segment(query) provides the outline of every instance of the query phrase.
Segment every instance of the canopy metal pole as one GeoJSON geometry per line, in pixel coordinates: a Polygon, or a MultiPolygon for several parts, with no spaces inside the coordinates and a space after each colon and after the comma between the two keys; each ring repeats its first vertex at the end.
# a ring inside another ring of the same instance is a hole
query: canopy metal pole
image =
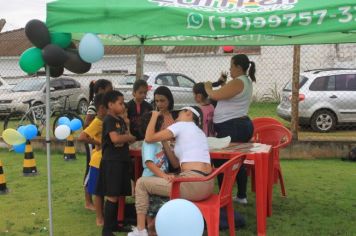
{"type": "Polygon", "coordinates": [[[292,104],[291,109],[292,107],[291,114],[291,131],[293,136],[293,140],[298,140],[298,134],[299,118],[298,120],[299,114],[299,87],[300,67],[300,45],[294,45],[293,60],[293,67],[292,88],[292,101],[291,99],[292,104]]]}
{"type": "Polygon", "coordinates": [[[141,79],[143,79],[143,75],[144,59],[144,39],[143,37],[140,39],[141,43],[137,52],[136,59],[136,80],[141,79]]]}
{"type": "Polygon", "coordinates": [[[52,194],[51,185],[51,161],[50,140],[50,80],[49,67],[50,66],[46,65],[46,140],[47,160],[47,167],[48,197],[49,220],[49,236],[53,236],[53,225],[52,206],[52,197],[51,192],[52,194]]]}

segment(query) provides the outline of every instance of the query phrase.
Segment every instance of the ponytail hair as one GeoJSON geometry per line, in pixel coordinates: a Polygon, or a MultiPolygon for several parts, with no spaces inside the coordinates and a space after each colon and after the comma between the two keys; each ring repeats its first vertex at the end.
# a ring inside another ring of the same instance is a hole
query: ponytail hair
{"type": "Polygon", "coordinates": [[[255,71],[256,73],[255,64],[253,61],[250,61],[250,66],[248,74],[249,74],[250,79],[254,82],[256,82],[255,71]]]}
{"type": "Polygon", "coordinates": [[[92,80],[89,85],[89,101],[93,101],[94,97],[94,88],[95,80],[92,80]]]}
{"type": "Polygon", "coordinates": [[[100,79],[98,80],[94,80],[90,82],[89,87],[89,101],[92,101],[94,99],[94,95],[96,95],[99,91],[100,89],[104,90],[109,86],[113,87],[111,81],[104,79],[100,79]]]}
{"type": "Polygon", "coordinates": [[[245,73],[248,71],[248,75],[253,82],[256,82],[255,71],[256,73],[255,64],[252,60],[251,62],[248,57],[244,54],[238,54],[232,57],[232,63],[236,66],[240,66],[245,73]]]}

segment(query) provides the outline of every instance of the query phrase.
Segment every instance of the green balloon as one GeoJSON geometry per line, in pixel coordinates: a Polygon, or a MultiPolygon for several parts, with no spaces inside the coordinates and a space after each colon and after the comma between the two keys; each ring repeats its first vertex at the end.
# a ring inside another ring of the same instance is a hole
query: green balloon
{"type": "Polygon", "coordinates": [[[44,59],[43,61],[41,49],[34,47],[33,47],[26,50],[22,53],[20,58],[19,63],[20,66],[23,71],[30,74],[35,73],[42,67],[44,66],[44,59]]]}
{"type": "Polygon", "coordinates": [[[55,44],[62,48],[67,48],[70,44],[72,39],[72,35],[69,33],[62,33],[52,32],[51,34],[50,32],[51,42],[53,44],[55,44]]]}

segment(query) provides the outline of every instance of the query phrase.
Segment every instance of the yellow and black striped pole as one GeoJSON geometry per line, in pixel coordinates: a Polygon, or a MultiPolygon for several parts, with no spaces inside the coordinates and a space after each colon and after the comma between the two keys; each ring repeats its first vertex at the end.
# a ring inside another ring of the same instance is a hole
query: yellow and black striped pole
{"type": "Polygon", "coordinates": [[[26,176],[32,176],[37,175],[36,161],[35,160],[32,148],[31,143],[28,139],[26,142],[24,159],[23,166],[23,175],[26,176]]]}
{"type": "Polygon", "coordinates": [[[74,138],[72,134],[71,134],[67,137],[64,151],[64,159],[67,160],[76,160],[76,153],[74,143],[74,138]]]}
{"type": "Polygon", "coordinates": [[[6,185],[6,181],[3,168],[3,165],[0,159],[0,194],[6,194],[8,191],[8,189],[6,185]]]}

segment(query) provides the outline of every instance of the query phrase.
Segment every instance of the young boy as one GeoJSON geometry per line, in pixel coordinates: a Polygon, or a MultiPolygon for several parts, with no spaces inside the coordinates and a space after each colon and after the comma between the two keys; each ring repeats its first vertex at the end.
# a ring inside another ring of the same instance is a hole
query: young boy
{"type": "MultiPolygon", "coordinates": [[[[169,159],[174,155],[168,143],[168,142],[147,143],[143,140],[142,149],[142,155],[143,171],[142,176],[155,176],[167,179],[168,180],[174,177],[168,173],[169,159]]],[[[155,235],[154,219],[158,211],[163,204],[169,201],[169,197],[164,197],[153,195],[149,196],[149,206],[147,214],[147,225],[149,235],[155,235]]],[[[151,112],[143,115],[141,119],[141,125],[140,133],[143,137],[146,132],[147,127],[152,115],[151,112]]],[[[160,130],[163,123],[163,116],[160,116],[157,122],[155,129],[156,131],[160,130]]]]}
{"type": "Polygon", "coordinates": [[[197,83],[193,86],[193,90],[195,101],[198,103],[201,110],[203,114],[203,130],[207,137],[210,137],[215,136],[214,128],[213,125],[214,107],[213,105],[209,103],[208,95],[205,90],[204,85],[204,83],[197,83]]]}
{"type": "Polygon", "coordinates": [[[90,124],[79,136],[78,141],[82,141],[86,143],[95,145],[95,148],[92,152],[90,161],[89,166],[89,173],[86,186],[87,190],[90,195],[95,195],[95,199],[94,204],[96,212],[96,222],[97,226],[102,226],[104,222],[102,209],[103,205],[103,200],[101,194],[96,192],[97,179],[98,177],[100,162],[102,157],[101,148],[102,131],[103,123],[102,121],[107,111],[104,105],[103,100],[103,94],[99,94],[95,96],[93,103],[97,112],[96,116],[90,124]]]}
{"type": "Polygon", "coordinates": [[[142,115],[148,112],[153,110],[152,105],[145,101],[148,89],[148,85],[146,81],[141,79],[140,80],[136,80],[133,85],[133,94],[132,94],[134,98],[127,103],[128,113],[128,117],[130,121],[130,131],[133,136],[135,136],[138,141],[143,140],[144,136],[141,135],[139,131],[140,123],[140,119],[142,115]]]}
{"type": "Polygon", "coordinates": [[[129,154],[129,143],[133,142],[137,139],[128,132],[126,123],[121,116],[124,114],[125,110],[124,98],[122,93],[118,91],[112,91],[106,93],[104,96],[104,104],[107,109],[107,114],[103,120],[102,141],[102,160],[100,164],[100,168],[96,191],[101,193],[106,197],[104,215],[104,224],[102,232],[102,236],[114,236],[113,231],[117,230],[118,197],[122,196],[130,196],[131,192],[132,166],[129,154]]]}

